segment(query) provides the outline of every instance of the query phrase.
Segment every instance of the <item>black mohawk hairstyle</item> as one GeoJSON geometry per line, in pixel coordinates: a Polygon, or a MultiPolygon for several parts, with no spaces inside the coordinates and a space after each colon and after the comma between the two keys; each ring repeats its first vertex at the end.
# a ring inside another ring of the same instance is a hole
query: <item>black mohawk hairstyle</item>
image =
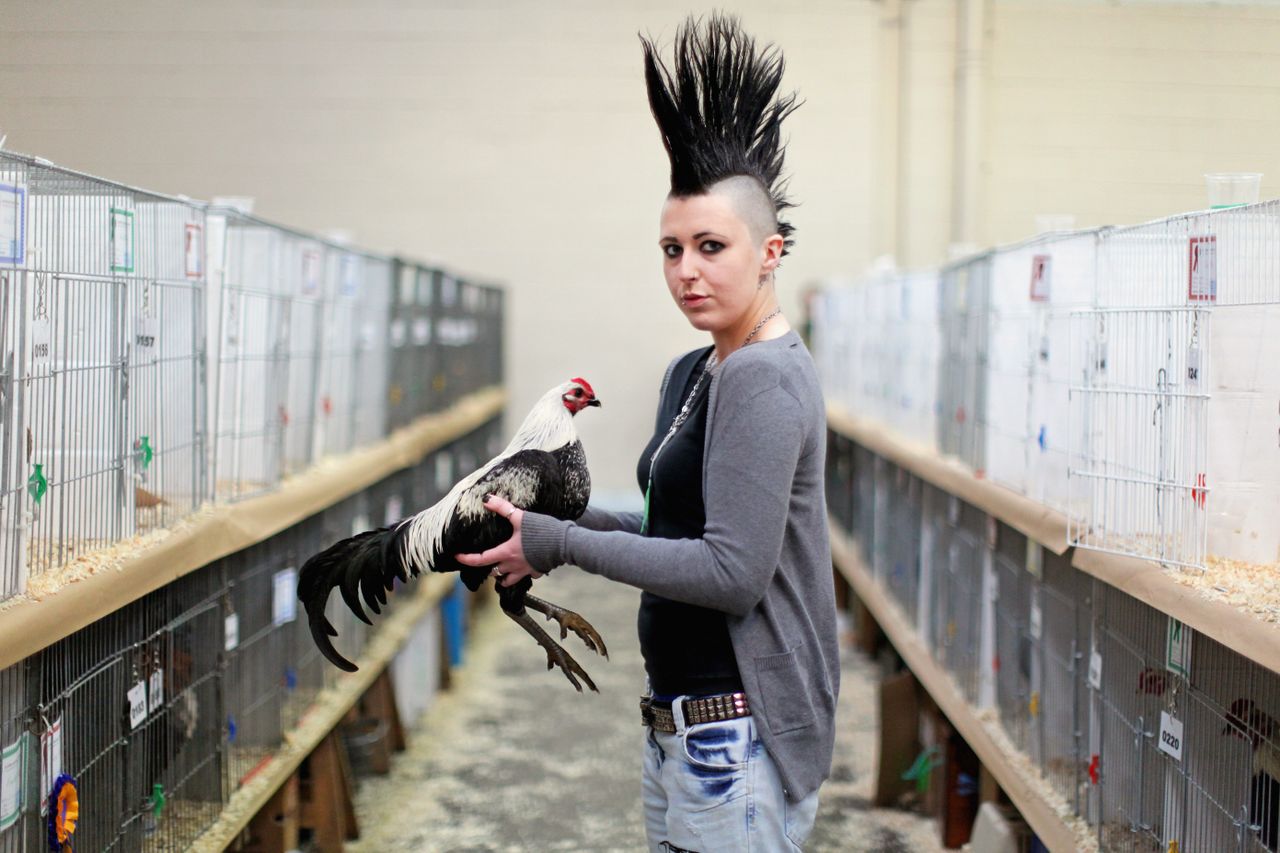
{"type": "MultiPolygon", "coordinates": [[[[658,57],[654,41],[641,35],[649,102],[671,163],[671,194],[676,197],[704,194],[712,184],[729,177],[746,176],[757,179],[773,201],[776,216],[794,204],[786,196],[786,182],[781,180],[785,151],[781,138],[781,122],[799,106],[795,93],[777,96],[785,64],[780,50],[771,43],[758,51],[754,40],[745,33],[736,17],[713,13],[703,22],[690,16],[679,28],[675,38],[673,64],[670,71],[658,57]]],[[[783,256],[791,249],[794,226],[778,217],[778,232],[784,239],[783,256]]]]}

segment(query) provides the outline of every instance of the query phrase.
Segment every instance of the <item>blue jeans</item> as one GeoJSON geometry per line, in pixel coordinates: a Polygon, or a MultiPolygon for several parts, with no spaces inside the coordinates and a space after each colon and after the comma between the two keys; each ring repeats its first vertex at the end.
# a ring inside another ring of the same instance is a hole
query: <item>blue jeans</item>
{"type": "Polygon", "coordinates": [[[699,853],[800,851],[814,824],[818,798],[816,791],[797,803],[787,800],[777,768],[757,734],[753,717],[684,727],[679,700],[672,702],[677,731],[670,733],[647,729],[642,782],[642,792],[649,849],[654,853],[685,850],[699,853]]]}

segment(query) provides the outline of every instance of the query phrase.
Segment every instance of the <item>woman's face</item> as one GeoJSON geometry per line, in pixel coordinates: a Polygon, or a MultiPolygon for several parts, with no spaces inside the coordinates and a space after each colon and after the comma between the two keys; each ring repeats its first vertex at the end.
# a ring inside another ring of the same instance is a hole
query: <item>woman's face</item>
{"type": "MultiPolygon", "coordinates": [[[[730,330],[742,324],[744,317],[757,301],[760,292],[759,281],[777,265],[776,251],[770,250],[771,240],[755,241],[747,223],[736,211],[730,197],[712,192],[694,196],[668,198],[662,211],[659,243],[663,256],[664,275],[673,300],[696,329],[712,332],[730,330]]],[[[782,238],[777,238],[779,251],[782,238]]]]}

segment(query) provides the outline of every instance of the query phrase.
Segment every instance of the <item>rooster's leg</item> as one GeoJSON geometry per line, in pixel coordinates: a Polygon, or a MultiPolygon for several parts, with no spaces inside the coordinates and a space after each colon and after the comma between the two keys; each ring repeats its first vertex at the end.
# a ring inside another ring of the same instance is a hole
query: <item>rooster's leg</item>
{"type": "Polygon", "coordinates": [[[593,626],[579,614],[530,595],[525,595],[524,603],[530,608],[545,615],[548,621],[554,620],[560,625],[560,640],[566,639],[568,631],[572,630],[590,649],[608,659],[607,649],[601,637],[593,626]]]}
{"type": "Polygon", "coordinates": [[[547,653],[547,665],[548,671],[554,666],[559,666],[573,686],[581,693],[583,687],[579,684],[578,677],[594,692],[598,692],[596,686],[582,667],[558,644],[550,637],[526,610],[525,605],[527,598],[526,593],[532,581],[527,578],[513,587],[503,587],[499,581],[495,583],[499,596],[500,605],[504,613],[528,632],[547,653]]]}

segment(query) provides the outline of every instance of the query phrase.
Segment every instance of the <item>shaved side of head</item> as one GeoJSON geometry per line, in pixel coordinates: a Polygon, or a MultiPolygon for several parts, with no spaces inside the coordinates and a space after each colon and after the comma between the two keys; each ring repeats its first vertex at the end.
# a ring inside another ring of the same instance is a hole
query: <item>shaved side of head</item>
{"type": "Polygon", "coordinates": [[[708,192],[722,197],[728,200],[736,213],[747,225],[754,242],[758,245],[771,236],[780,232],[774,202],[767,190],[759,180],[753,177],[744,175],[737,175],[728,177],[713,184],[708,188],[708,192]]]}

